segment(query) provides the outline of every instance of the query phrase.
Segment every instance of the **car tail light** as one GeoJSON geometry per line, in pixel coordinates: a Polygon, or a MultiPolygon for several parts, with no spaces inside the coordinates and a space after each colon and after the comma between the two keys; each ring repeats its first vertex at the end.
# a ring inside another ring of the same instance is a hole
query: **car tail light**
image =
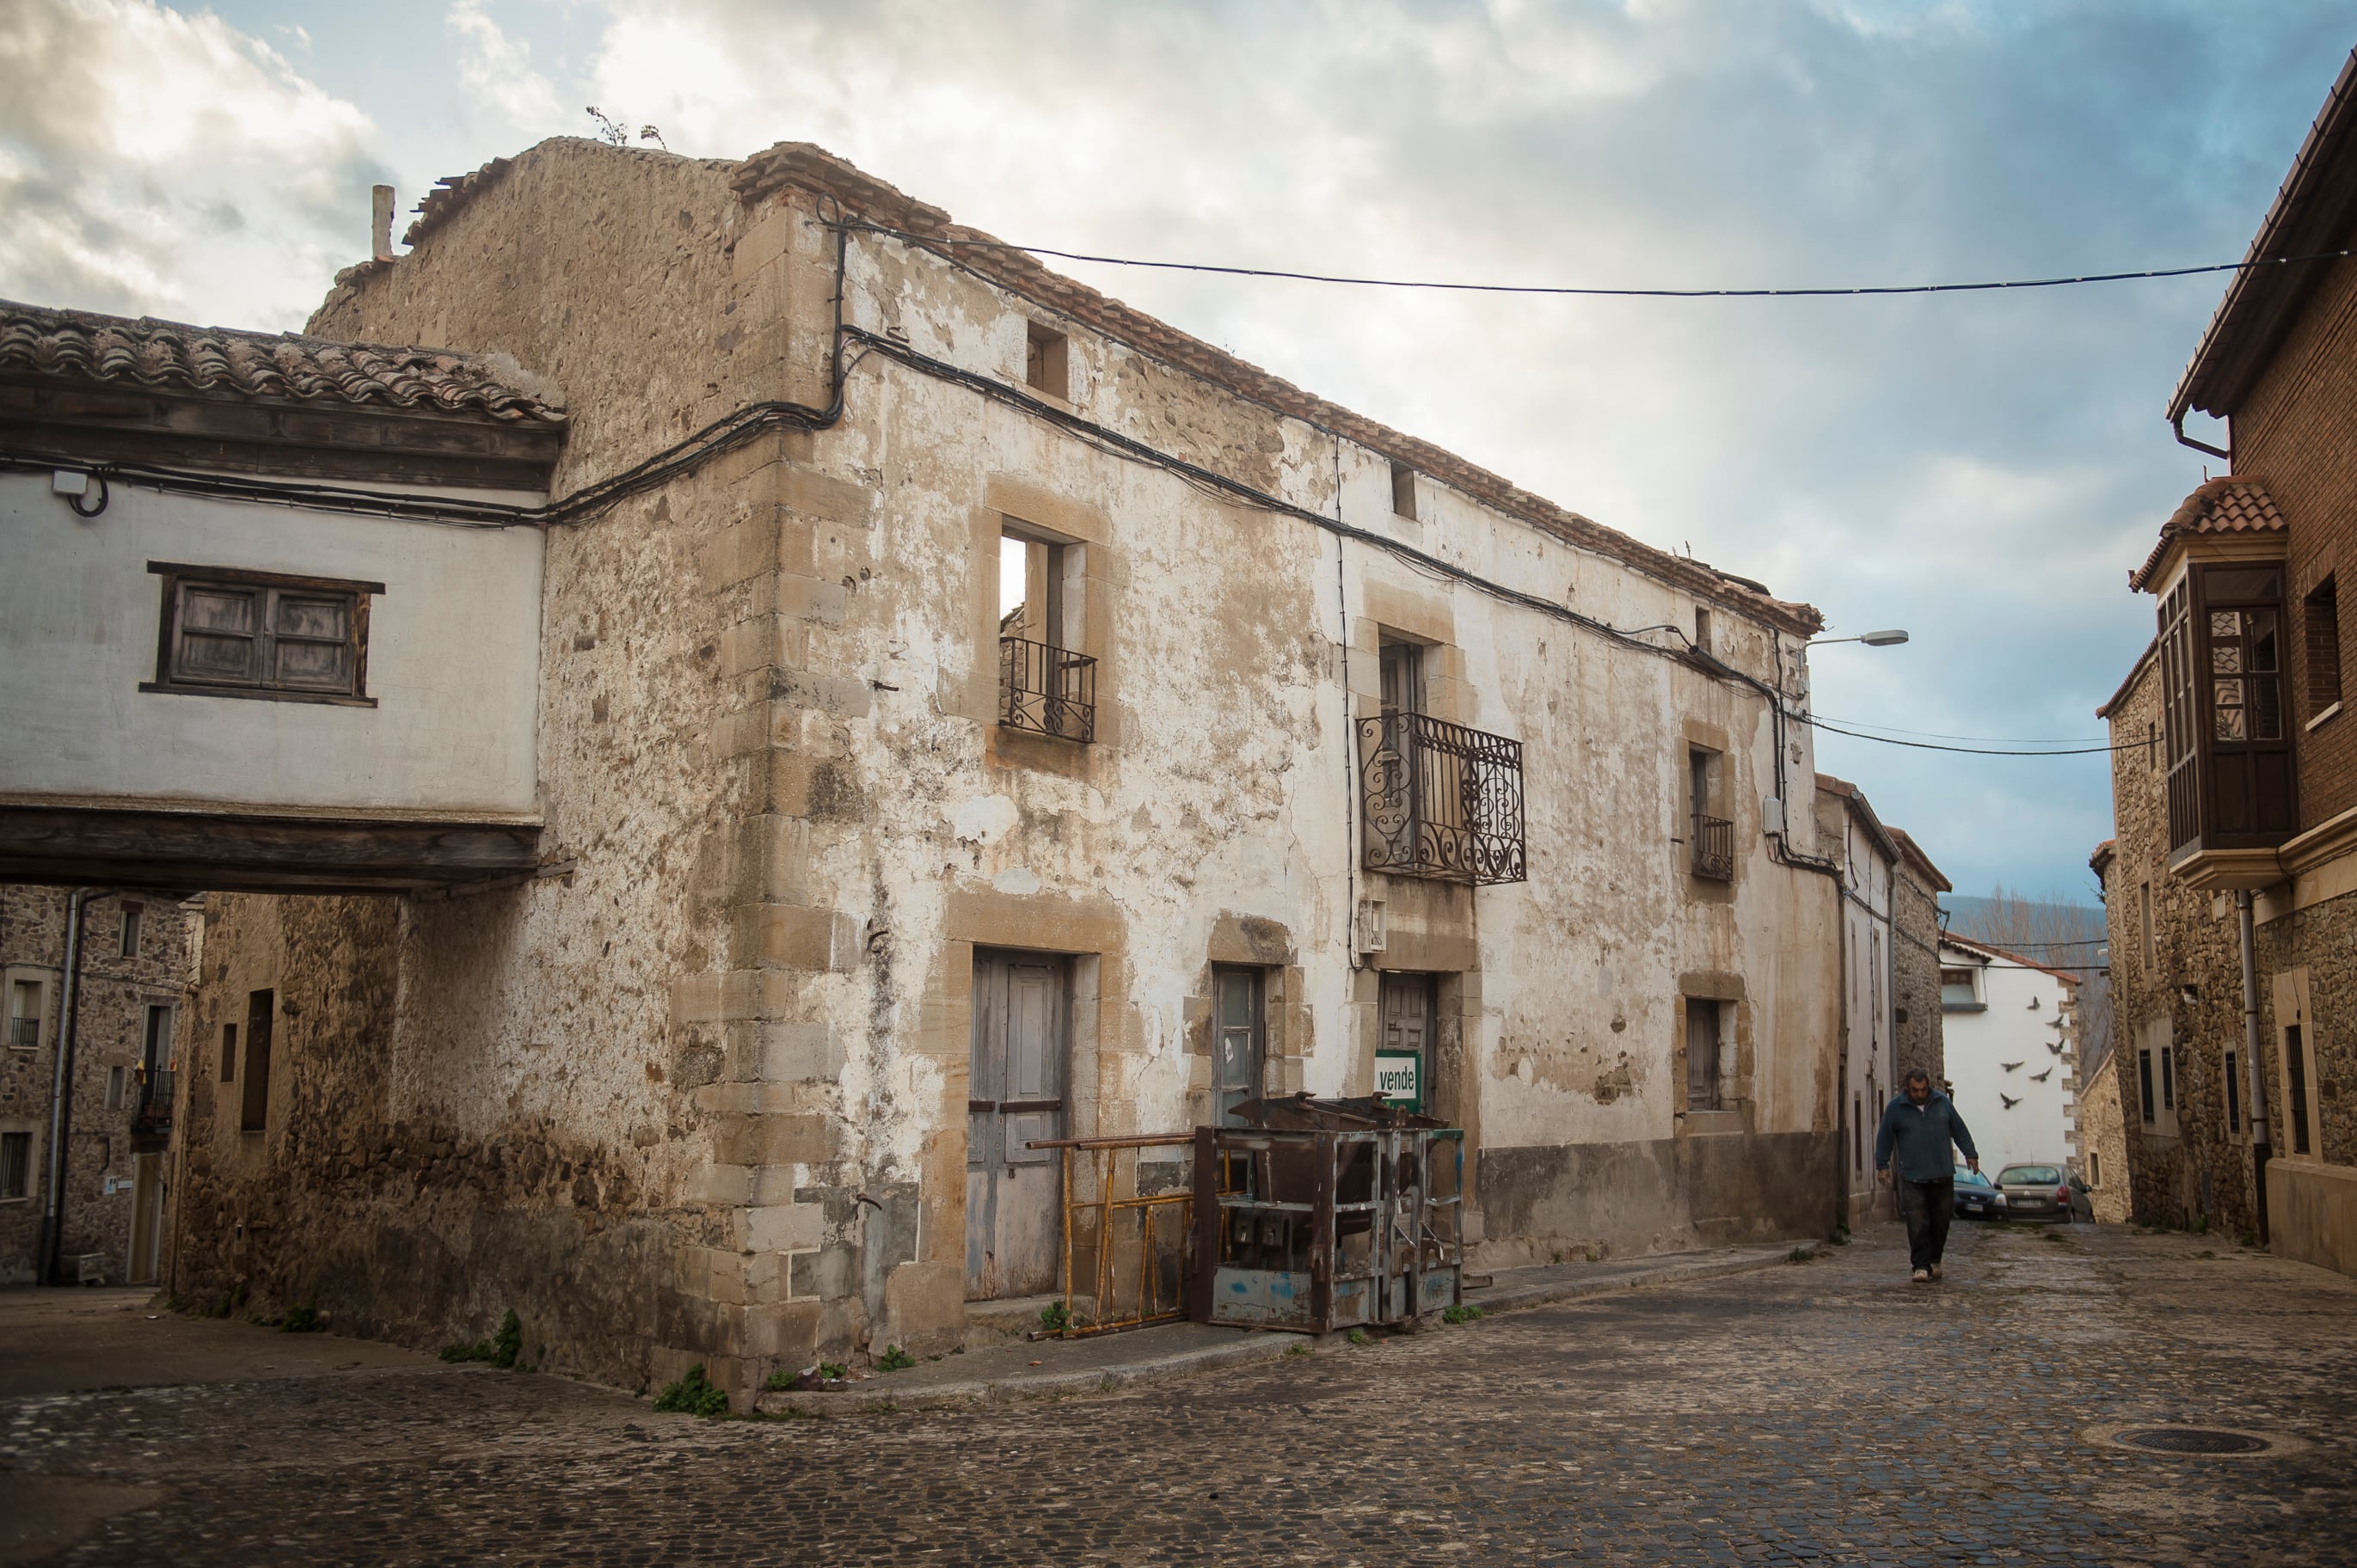
{"type": "Polygon", "coordinates": [[[2071,1195],[2067,1187],[2057,1188],[2055,1195],[2055,1198],[2058,1203],[2067,1203],[2071,1195]]]}

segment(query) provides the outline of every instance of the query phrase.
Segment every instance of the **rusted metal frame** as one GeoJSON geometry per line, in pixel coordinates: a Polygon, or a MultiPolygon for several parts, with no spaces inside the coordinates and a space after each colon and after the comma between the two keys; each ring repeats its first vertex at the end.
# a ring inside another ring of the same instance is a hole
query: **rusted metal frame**
{"type": "MultiPolygon", "coordinates": [[[[1147,1281],[1153,1274],[1154,1210],[1164,1208],[1192,1208],[1193,1194],[1187,1191],[1116,1199],[1112,1194],[1117,1152],[1160,1146],[1184,1146],[1194,1141],[1194,1134],[1028,1140],[1027,1148],[1059,1150],[1062,1163],[1065,1247],[1063,1303],[1066,1323],[1059,1337],[1080,1337],[1176,1320],[1187,1315],[1180,1305],[1158,1314],[1147,1312],[1147,1281]],[[1113,1234],[1117,1211],[1133,1208],[1140,1213],[1141,1274],[1137,1313],[1108,1318],[1113,1234]],[[1097,1219],[1096,1305],[1090,1325],[1079,1325],[1073,1313],[1077,1217],[1081,1212],[1094,1209],[1097,1219]],[[1097,1198],[1077,1199],[1073,1186],[1073,1158],[1084,1151],[1097,1154],[1097,1198]]],[[[1183,1250],[1178,1253],[1183,1282],[1187,1260],[1183,1250]]],[[[1179,1235],[1187,1234],[1189,1221],[1182,1215],[1179,1235]]],[[[1158,1285],[1155,1285],[1152,1299],[1158,1305],[1158,1285]]]]}

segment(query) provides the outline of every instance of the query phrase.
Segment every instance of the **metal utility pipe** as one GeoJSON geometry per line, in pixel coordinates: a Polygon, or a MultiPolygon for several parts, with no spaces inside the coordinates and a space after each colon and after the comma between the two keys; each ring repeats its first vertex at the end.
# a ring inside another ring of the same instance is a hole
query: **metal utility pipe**
{"type": "Polygon", "coordinates": [[[2235,891],[2242,974],[2245,1064],[2249,1080],[2248,1111],[2253,1149],[2254,1197],[2258,1240],[2264,1247],[2270,1239],[2265,1169],[2270,1157],[2261,1055],[2261,1028],[2255,945],[2254,894],[2247,888],[2235,891]]]}
{"type": "Polygon", "coordinates": [[[56,1037],[47,1181],[38,1276],[43,1283],[56,1284],[62,1253],[62,1230],[65,1210],[64,1190],[68,1166],[66,1149],[70,1129],[70,1098],[81,930],[87,902],[97,889],[75,888],[69,894],[56,1037]]]}

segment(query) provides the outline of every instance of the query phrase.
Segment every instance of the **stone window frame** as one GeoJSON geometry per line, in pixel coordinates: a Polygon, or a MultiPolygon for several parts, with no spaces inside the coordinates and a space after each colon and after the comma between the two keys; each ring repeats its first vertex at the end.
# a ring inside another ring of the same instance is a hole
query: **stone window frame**
{"type": "Polygon", "coordinates": [[[969,513],[974,560],[985,568],[977,572],[972,600],[974,663],[957,714],[983,726],[985,763],[991,766],[1060,774],[1085,783],[1099,784],[1122,743],[1125,709],[1122,706],[1119,661],[1113,655],[1115,557],[1112,521],[1107,514],[1016,476],[999,473],[985,479],[982,502],[969,513]],[[1089,745],[1000,725],[1000,567],[1002,541],[1010,536],[1063,548],[1065,569],[1063,618],[1071,650],[1094,660],[1092,735],[1089,745]]]}
{"type": "MultiPolygon", "coordinates": [[[[58,995],[54,970],[39,965],[9,965],[0,972],[0,985],[5,985],[5,994],[0,1000],[13,1009],[18,984],[29,983],[38,986],[39,996],[33,1040],[19,1044],[15,1040],[13,1022],[6,1048],[27,1052],[38,1050],[53,1042],[55,1007],[58,995]]],[[[7,1015],[12,1020],[17,1015],[11,1012],[7,1015]]]]}
{"type": "Polygon", "coordinates": [[[43,1128],[38,1118],[29,1116],[0,1118],[0,1136],[25,1138],[27,1154],[21,1192],[0,1196],[0,1206],[32,1203],[40,1193],[43,1184],[43,1128]]]}

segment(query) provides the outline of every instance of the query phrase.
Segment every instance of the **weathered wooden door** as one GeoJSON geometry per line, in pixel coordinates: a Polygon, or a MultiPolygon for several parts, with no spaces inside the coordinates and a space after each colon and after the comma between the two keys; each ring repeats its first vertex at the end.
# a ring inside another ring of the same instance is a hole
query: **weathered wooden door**
{"type": "Polygon", "coordinates": [[[1214,969],[1214,1082],[1219,1124],[1231,1126],[1244,1124],[1237,1108],[1265,1095],[1265,1033],[1264,1020],[1264,976],[1258,969],[1220,966],[1214,969]]]}
{"type": "Polygon", "coordinates": [[[980,1300],[1048,1293],[1058,1286],[1062,1220],[1058,1151],[1027,1149],[1027,1142],[1065,1136],[1069,1046],[1069,964],[1057,957],[977,950],[975,959],[970,1067],[966,1225],[966,1299],[980,1300]]]}
{"type": "Polygon", "coordinates": [[[162,1155],[152,1154],[134,1155],[133,1225],[125,1277],[127,1283],[135,1284],[155,1283],[159,1273],[164,1193],[162,1155]]]}
{"type": "Polygon", "coordinates": [[[1434,997],[1433,977],[1427,974],[1385,972],[1381,981],[1382,1042],[1378,1051],[1377,1092],[1385,1099],[1397,1101],[1418,1112],[1426,1110],[1430,1101],[1430,1075],[1433,1059],[1434,997]],[[1412,1085],[1412,1092],[1397,1092],[1412,1085]]]}

